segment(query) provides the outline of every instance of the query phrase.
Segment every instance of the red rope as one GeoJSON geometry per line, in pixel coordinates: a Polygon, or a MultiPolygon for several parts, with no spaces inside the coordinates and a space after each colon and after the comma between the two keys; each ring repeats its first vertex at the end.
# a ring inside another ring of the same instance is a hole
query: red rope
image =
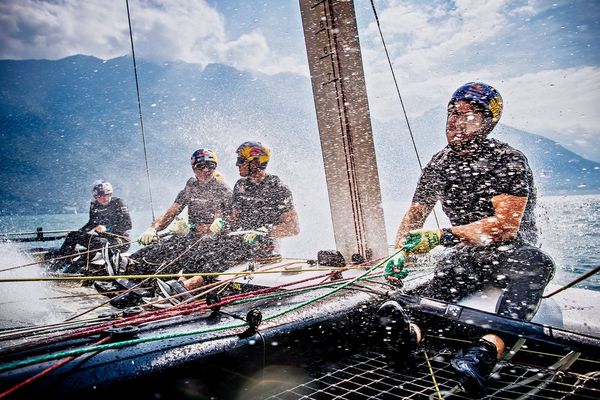
{"type": "MultiPolygon", "coordinates": [[[[178,316],[188,315],[195,312],[206,311],[213,308],[227,305],[237,301],[248,300],[258,296],[276,292],[288,286],[294,286],[306,282],[319,279],[333,275],[335,271],[308,278],[271,287],[256,290],[245,293],[237,294],[223,298],[220,302],[207,306],[204,300],[196,302],[177,305],[166,309],[145,312],[141,317],[137,315],[121,319],[117,322],[113,321],[103,323],[88,327],[81,328],[71,331],[66,334],[62,332],[55,334],[32,340],[27,343],[4,349],[0,354],[8,354],[29,349],[34,348],[38,345],[46,345],[68,340],[73,339],[86,337],[103,331],[107,328],[111,326],[119,327],[131,325],[138,325],[161,320],[178,316]]],[[[322,286],[324,282],[320,282],[315,284],[298,287],[294,290],[301,290],[315,288],[322,286]]],[[[344,278],[336,281],[340,283],[352,278],[344,278]]],[[[282,295],[287,294],[282,291],[282,295]]]]}
{"type": "MultiPolygon", "coordinates": [[[[2,399],[18,390],[47,375],[51,372],[55,370],[78,357],[74,356],[70,356],[61,360],[55,364],[42,371],[31,377],[16,385],[4,392],[0,394],[0,399],[2,399]]],[[[99,345],[109,341],[111,339],[111,335],[107,337],[102,339],[93,345],[99,345]]]]}

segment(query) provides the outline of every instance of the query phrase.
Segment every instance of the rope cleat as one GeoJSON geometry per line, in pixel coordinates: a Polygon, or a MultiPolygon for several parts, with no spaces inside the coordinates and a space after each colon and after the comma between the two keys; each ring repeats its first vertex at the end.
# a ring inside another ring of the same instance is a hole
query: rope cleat
{"type": "Polygon", "coordinates": [[[140,329],[136,326],[128,325],[129,326],[116,327],[112,327],[105,329],[102,333],[103,336],[111,336],[112,340],[119,341],[127,340],[135,338],[138,334],[140,329]]]}
{"type": "Polygon", "coordinates": [[[252,309],[247,313],[245,321],[250,326],[243,333],[238,336],[243,339],[252,336],[258,332],[257,329],[260,324],[261,324],[262,320],[262,312],[258,309],[252,309]]]}

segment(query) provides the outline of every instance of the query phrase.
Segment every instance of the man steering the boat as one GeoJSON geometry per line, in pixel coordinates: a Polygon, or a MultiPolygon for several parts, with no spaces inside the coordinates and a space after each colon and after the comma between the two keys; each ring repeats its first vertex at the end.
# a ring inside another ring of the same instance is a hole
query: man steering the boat
{"type": "MultiPolygon", "coordinates": [[[[464,85],[454,92],[448,106],[446,133],[448,145],[434,156],[423,170],[411,203],[399,226],[395,245],[399,252],[389,261],[388,270],[399,272],[409,253],[427,253],[439,244],[448,248],[437,265],[434,276],[421,295],[455,303],[488,285],[501,288],[503,292],[497,304],[496,312],[502,316],[530,321],[539,306],[544,289],[552,277],[554,270],[554,261],[537,247],[537,231],[534,213],[536,194],[532,172],[524,155],[507,144],[488,137],[500,119],[503,107],[502,97],[496,89],[484,83],[472,82],[464,85]],[[422,229],[426,219],[438,200],[452,227],[440,229],[422,229]]],[[[485,388],[487,377],[505,349],[505,342],[496,334],[487,334],[456,355],[452,362],[466,390],[474,394],[481,393],[485,388]]],[[[387,277],[392,281],[396,279],[393,273],[387,277]]]]}
{"type": "Polygon", "coordinates": [[[194,176],[188,180],[184,188],[180,191],[172,205],[160,216],[139,236],[138,242],[146,247],[139,250],[126,258],[115,252],[104,255],[108,273],[112,275],[122,274],[129,269],[131,273],[140,274],[153,274],[159,265],[172,261],[177,266],[185,265],[194,261],[199,248],[197,243],[199,239],[209,233],[211,224],[215,218],[224,216],[229,213],[232,191],[217,171],[218,161],[217,155],[213,150],[201,148],[197,150],[191,155],[190,162],[194,176]],[[188,212],[188,222],[181,220],[176,221],[170,228],[171,236],[165,239],[159,240],[158,232],[167,228],[187,206],[188,212]]]}
{"type": "Polygon", "coordinates": [[[55,264],[53,268],[65,268],[64,272],[86,272],[89,267],[90,262],[99,251],[106,246],[113,248],[118,248],[125,251],[129,248],[129,231],[132,226],[130,215],[127,207],[122,199],[113,196],[113,188],[111,183],[100,180],[96,180],[92,186],[92,193],[93,199],[90,204],[88,222],[78,230],[68,233],[60,249],[46,254],[46,259],[50,259],[72,255],[77,256],[76,245],[86,247],[86,253],[75,261],[69,261],[62,259],[55,264]]]}
{"type": "MultiPolygon", "coordinates": [[[[237,158],[236,164],[241,178],[234,185],[231,213],[225,218],[216,218],[209,229],[213,232],[212,243],[207,241],[206,257],[197,263],[194,272],[220,272],[238,262],[255,259],[273,257],[278,251],[278,239],[297,235],[299,231],[298,216],[294,207],[292,193],[279,177],[267,173],[266,169],[271,156],[270,148],[259,142],[248,141],[241,144],[236,150],[237,158]]],[[[168,282],[176,293],[197,288],[204,284],[205,280],[201,275],[188,279],[168,282]]]]}

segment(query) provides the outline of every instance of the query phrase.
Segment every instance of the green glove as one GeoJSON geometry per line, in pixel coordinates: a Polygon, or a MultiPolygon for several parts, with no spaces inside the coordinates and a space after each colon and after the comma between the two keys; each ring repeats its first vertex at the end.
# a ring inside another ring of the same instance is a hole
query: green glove
{"type": "Polygon", "coordinates": [[[385,270],[384,274],[386,278],[390,277],[395,278],[394,280],[401,279],[405,278],[408,274],[408,270],[402,269],[407,259],[407,254],[405,250],[400,250],[391,256],[385,266],[385,270]]]}
{"type": "Polygon", "coordinates": [[[156,229],[150,227],[144,231],[138,238],[138,242],[143,245],[148,245],[153,242],[157,240],[157,233],[156,229]]]}
{"type": "Polygon", "coordinates": [[[261,227],[257,229],[244,234],[243,239],[244,243],[248,244],[249,245],[254,245],[257,241],[259,236],[264,236],[268,234],[268,229],[265,227],[261,227]]]}
{"type": "Polygon", "coordinates": [[[225,228],[227,224],[225,220],[221,218],[216,218],[212,223],[209,228],[212,233],[218,234],[222,232],[225,228]]]}
{"type": "Polygon", "coordinates": [[[408,232],[408,236],[405,238],[403,248],[406,251],[418,254],[421,253],[427,253],[435,247],[440,244],[442,233],[440,229],[416,229],[408,232]]]}

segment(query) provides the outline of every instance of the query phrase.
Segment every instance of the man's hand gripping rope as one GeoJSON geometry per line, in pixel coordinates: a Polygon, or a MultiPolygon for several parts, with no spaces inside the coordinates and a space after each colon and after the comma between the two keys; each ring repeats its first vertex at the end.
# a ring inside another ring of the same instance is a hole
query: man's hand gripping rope
{"type": "Polygon", "coordinates": [[[403,279],[408,275],[408,271],[404,269],[404,265],[408,259],[408,253],[420,254],[429,252],[436,246],[440,244],[441,236],[441,230],[437,229],[428,230],[423,229],[409,231],[404,241],[402,248],[398,249],[395,254],[390,257],[385,266],[385,270],[384,274],[387,280],[394,282],[403,279]]]}

